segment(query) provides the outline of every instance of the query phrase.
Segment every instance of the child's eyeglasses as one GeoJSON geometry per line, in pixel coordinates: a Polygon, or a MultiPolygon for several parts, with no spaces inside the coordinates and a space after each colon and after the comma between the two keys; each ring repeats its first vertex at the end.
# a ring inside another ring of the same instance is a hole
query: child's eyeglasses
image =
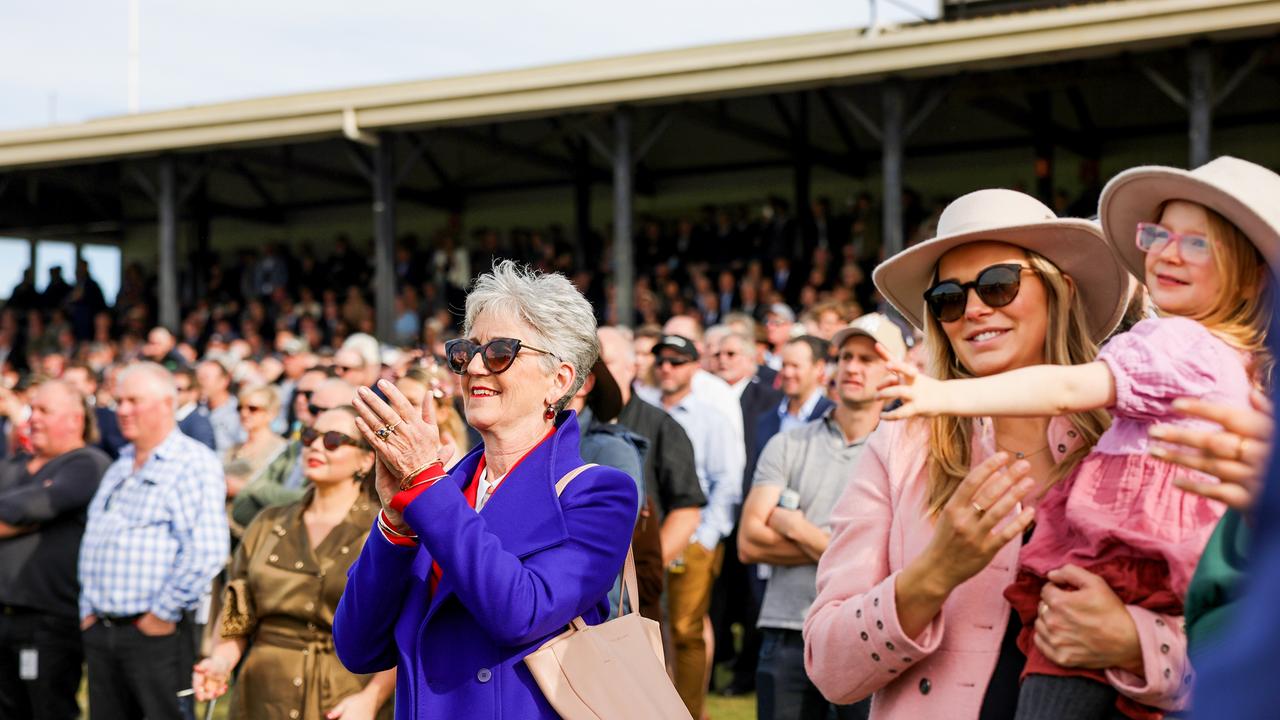
{"type": "Polygon", "coordinates": [[[1185,262],[1197,264],[1207,264],[1212,258],[1212,248],[1211,241],[1203,235],[1194,233],[1180,234],[1154,223],[1139,223],[1137,227],[1136,245],[1145,253],[1161,253],[1172,242],[1177,242],[1179,255],[1185,262]]]}

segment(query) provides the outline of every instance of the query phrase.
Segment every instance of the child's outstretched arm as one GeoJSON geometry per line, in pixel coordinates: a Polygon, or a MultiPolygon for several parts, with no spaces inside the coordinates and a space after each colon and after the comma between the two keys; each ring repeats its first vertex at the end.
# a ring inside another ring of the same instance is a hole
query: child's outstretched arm
{"type": "Polygon", "coordinates": [[[877,346],[889,369],[899,377],[897,382],[881,388],[877,398],[885,401],[900,400],[902,405],[882,416],[887,419],[901,419],[919,416],[950,415],[972,417],[995,416],[1030,417],[1055,416],[1109,407],[1114,404],[1116,396],[1115,380],[1109,367],[1101,361],[1078,365],[1040,365],[1021,368],[981,378],[940,381],[921,374],[913,365],[892,359],[884,348],[877,346]]]}

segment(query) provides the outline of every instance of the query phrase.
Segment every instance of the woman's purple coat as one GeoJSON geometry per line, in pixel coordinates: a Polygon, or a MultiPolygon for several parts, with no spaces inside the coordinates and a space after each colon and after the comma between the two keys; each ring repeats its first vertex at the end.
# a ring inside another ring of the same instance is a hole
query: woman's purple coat
{"type": "Polygon", "coordinates": [[[591,625],[608,616],[607,595],[624,561],[634,526],[637,490],[633,480],[618,470],[597,466],[577,476],[557,499],[554,486],[561,477],[581,465],[578,420],[573,412],[562,414],[556,431],[513,470],[478,514],[462,495],[481,458],[483,446],[472,451],[442,480],[424,492],[405,509],[405,520],[419,536],[419,548],[395,546],[386,540],[375,526],[351,572],[335,616],[333,632],[337,654],[349,671],[368,674],[397,666],[396,717],[402,719],[501,718],[507,720],[558,717],[543,697],[522,658],[562,631],[579,614],[591,625]],[[428,581],[433,559],[444,573],[435,596],[430,595],[428,581]]]}

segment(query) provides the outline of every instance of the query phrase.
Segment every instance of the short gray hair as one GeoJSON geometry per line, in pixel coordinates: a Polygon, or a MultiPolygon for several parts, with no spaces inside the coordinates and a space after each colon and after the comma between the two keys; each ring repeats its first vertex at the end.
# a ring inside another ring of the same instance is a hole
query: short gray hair
{"type": "Polygon", "coordinates": [[[717,344],[725,338],[734,333],[733,329],[726,325],[722,324],[718,324],[707,328],[704,332],[704,342],[708,345],[717,344]]]}
{"type": "Polygon", "coordinates": [[[174,401],[176,407],[177,389],[173,374],[166,368],[158,363],[147,361],[135,361],[124,367],[116,377],[116,383],[117,387],[121,385],[129,378],[135,375],[144,375],[149,377],[152,381],[153,386],[161,396],[174,401]]]}
{"type": "MultiPolygon", "coordinates": [[[[575,381],[568,391],[555,405],[555,410],[560,411],[583,385],[599,355],[599,343],[596,331],[597,326],[592,306],[565,276],[557,273],[542,273],[508,259],[495,264],[491,272],[478,276],[466,299],[463,335],[470,336],[477,319],[485,312],[506,313],[530,326],[536,335],[537,346],[547,350],[574,368],[575,381]]],[[[556,365],[551,357],[543,356],[544,367],[550,372],[556,365]]]]}

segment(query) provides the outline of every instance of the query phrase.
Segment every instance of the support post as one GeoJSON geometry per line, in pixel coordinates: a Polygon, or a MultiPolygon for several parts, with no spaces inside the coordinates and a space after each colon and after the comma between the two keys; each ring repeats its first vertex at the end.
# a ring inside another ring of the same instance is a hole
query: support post
{"type": "Polygon", "coordinates": [[[1189,163],[1191,168],[1196,168],[1208,162],[1211,158],[1212,113],[1214,103],[1211,48],[1204,42],[1198,42],[1191,47],[1188,59],[1190,76],[1188,104],[1189,120],[1189,163]]]}
{"type": "Polygon", "coordinates": [[[905,108],[903,87],[898,79],[885,80],[883,91],[882,154],[882,179],[883,183],[882,216],[882,231],[883,257],[887,259],[901,251],[904,245],[902,218],[903,166],[904,143],[903,136],[905,108]]]}
{"type": "Polygon", "coordinates": [[[171,157],[165,157],[160,160],[157,191],[159,243],[158,254],[158,275],[159,279],[158,316],[159,324],[176,334],[179,330],[179,304],[177,288],[177,196],[175,160],[171,157]]]}
{"type": "Polygon", "coordinates": [[[594,268],[600,259],[600,253],[590,246],[592,233],[591,218],[592,184],[590,162],[590,150],[585,140],[578,140],[573,142],[572,146],[576,169],[574,178],[575,260],[580,268],[590,263],[594,268]]]}
{"type": "Polygon", "coordinates": [[[376,332],[380,342],[392,342],[394,333],[394,306],[396,286],[393,266],[396,225],[395,209],[394,136],[390,133],[380,133],[378,145],[373,149],[374,163],[373,173],[374,197],[373,203],[374,231],[376,332]]]}
{"type": "Polygon", "coordinates": [[[1053,127],[1051,96],[1047,91],[1037,91],[1029,94],[1029,102],[1033,124],[1033,140],[1035,157],[1034,172],[1036,180],[1036,194],[1043,203],[1052,207],[1054,198],[1054,173],[1055,139],[1053,135],[1053,127]]]}
{"type": "Polygon", "coordinates": [[[794,217],[798,220],[800,227],[799,239],[802,246],[790,249],[794,257],[798,257],[809,243],[816,242],[816,238],[809,236],[813,232],[811,192],[812,182],[812,158],[810,136],[810,118],[808,93],[803,91],[797,94],[794,134],[794,196],[795,210],[794,217]]]}
{"type": "Polygon", "coordinates": [[[631,325],[634,314],[634,263],[632,222],[633,216],[633,166],[631,140],[632,117],[629,108],[619,107],[614,117],[613,181],[614,187],[614,243],[613,252],[616,322],[623,325],[631,325]]]}

